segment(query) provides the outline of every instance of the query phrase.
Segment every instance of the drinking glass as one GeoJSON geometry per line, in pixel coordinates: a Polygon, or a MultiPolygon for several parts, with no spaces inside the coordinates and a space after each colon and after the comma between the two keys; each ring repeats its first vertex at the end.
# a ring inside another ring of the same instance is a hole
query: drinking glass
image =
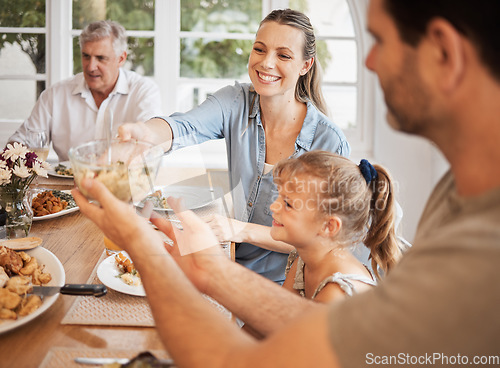
{"type": "Polygon", "coordinates": [[[35,153],[36,153],[39,159],[46,161],[49,153],[49,136],[47,131],[43,129],[33,128],[27,128],[26,140],[28,148],[35,153]]]}
{"type": "MultiPolygon", "coordinates": [[[[81,185],[82,178],[93,178],[103,183],[115,197],[132,205],[136,205],[154,191],[154,180],[158,171],[163,153],[163,149],[146,142],[113,140],[109,142],[105,140],[96,140],[70,149],[69,156],[73,170],[75,183],[79,189],[88,199],[93,200],[81,185]]],[[[115,253],[121,249],[109,239],[104,236],[104,244],[108,253],[115,253]]]]}

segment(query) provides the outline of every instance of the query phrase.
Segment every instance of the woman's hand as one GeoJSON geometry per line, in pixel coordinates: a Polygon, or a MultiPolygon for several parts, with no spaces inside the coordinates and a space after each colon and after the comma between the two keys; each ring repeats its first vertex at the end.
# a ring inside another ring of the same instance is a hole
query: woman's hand
{"type": "Polygon", "coordinates": [[[203,293],[209,294],[209,285],[212,273],[221,270],[229,259],[223,252],[220,247],[219,242],[209,226],[201,219],[191,211],[183,210],[181,200],[170,197],[167,200],[169,205],[174,211],[181,222],[182,230],[176,227],[171,223],[165,219],[153,216],[150,221],[157,226],[159,230],[165,233],[174,243],[171,247],[167,246],[167,249],[176,261],[179,266],[194,285],[203,293]]]}
{"type": "Polygon", "coordinates": [[[212,215],[204,218],[205,222],[209,225],[213,232],[217,237],[220,242],[229,242],[227,241],[238,243],[248,241],[245,230],[248,225],[248,223],[243,222],[223,216],[219,215],[212,215]]]}
{"type": "Polygon", "coordinates": [[[125,141],[127,140],[134,139],[139,141],[143,141],[151,143],[155,145],[161,145],[165,152],[171,148],[173,135],[172,134],[172,130],[170,126],[165,120],[159,118],[155,118],[144,122],[128,123],[121,125],[118,129],[118,138],[125,141]]]}
{"type": "Polygon", "coordinates": [[[125,141],[133,139],[147,142],[151,143],[155,143],[154,134],[148,127],[146,123],[142,122],[138,122],[134,123],[126,123],[118,127],[118,138],[125,141]]]}

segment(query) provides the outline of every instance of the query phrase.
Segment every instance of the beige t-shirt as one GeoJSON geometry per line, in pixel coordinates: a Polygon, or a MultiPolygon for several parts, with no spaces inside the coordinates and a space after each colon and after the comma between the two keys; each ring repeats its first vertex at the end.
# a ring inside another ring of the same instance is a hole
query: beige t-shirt
{"type": "Polygon", "coordinates": [[[462,198],[457,195],[452,175],[448,172],[435,189],[426,206],[419,225],[413,246],[394,269],[376,288],[348,299],[344,302],[332,306],[329,318],[331,344],[343,367],[386,366],[460,366],[480,366],[478,360],[491,355],[500,359],[500,187],[475,198],[462,198]]]}

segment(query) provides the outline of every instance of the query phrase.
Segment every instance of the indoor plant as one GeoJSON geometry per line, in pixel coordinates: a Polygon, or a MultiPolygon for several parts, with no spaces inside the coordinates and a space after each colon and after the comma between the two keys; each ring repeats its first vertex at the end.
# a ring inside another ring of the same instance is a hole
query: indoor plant
{"type": "Polygon", "coordinates": [[[27,237],[31,226],[33,213],[31,207],[29,195],[29,186],[37,176],[47,177],[47,170],[50,169],[50,165],[44,161],[39,159],[36,153],[29,151],[27,147],[20,143],[15,142],[6,146],[0,154],[0,206],[5,216],[5,226],[7,238],[27,237]]]}

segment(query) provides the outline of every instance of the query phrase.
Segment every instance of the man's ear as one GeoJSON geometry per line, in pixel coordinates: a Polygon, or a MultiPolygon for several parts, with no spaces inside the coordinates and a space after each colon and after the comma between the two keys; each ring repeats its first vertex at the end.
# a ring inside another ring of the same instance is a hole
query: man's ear
{"type": "Polygon", "coordinates": [[[427,27],[427,38],[429,42],[432,61],[436,69],[435,77],[442,90],[446,92],[453,91],[464,77],[466,64],[466,57],[464,45],[464,38],[451,23],[441,18],[437,18],[430,21],[427,27]]]}
{"type": "Polygon", "coordinates": [[[342,225],[342,220],[337,216],[326,216],[323,226],[321,230],[321,235],[327,237],[334,237],[340,232],[342,225]]]}
{"type": "Polygon", "coordinates": [[[127,52],[125,50],[119,57],[119,65],[120,67],[123,66],[126,60],[127,56],[127,52]]]}

